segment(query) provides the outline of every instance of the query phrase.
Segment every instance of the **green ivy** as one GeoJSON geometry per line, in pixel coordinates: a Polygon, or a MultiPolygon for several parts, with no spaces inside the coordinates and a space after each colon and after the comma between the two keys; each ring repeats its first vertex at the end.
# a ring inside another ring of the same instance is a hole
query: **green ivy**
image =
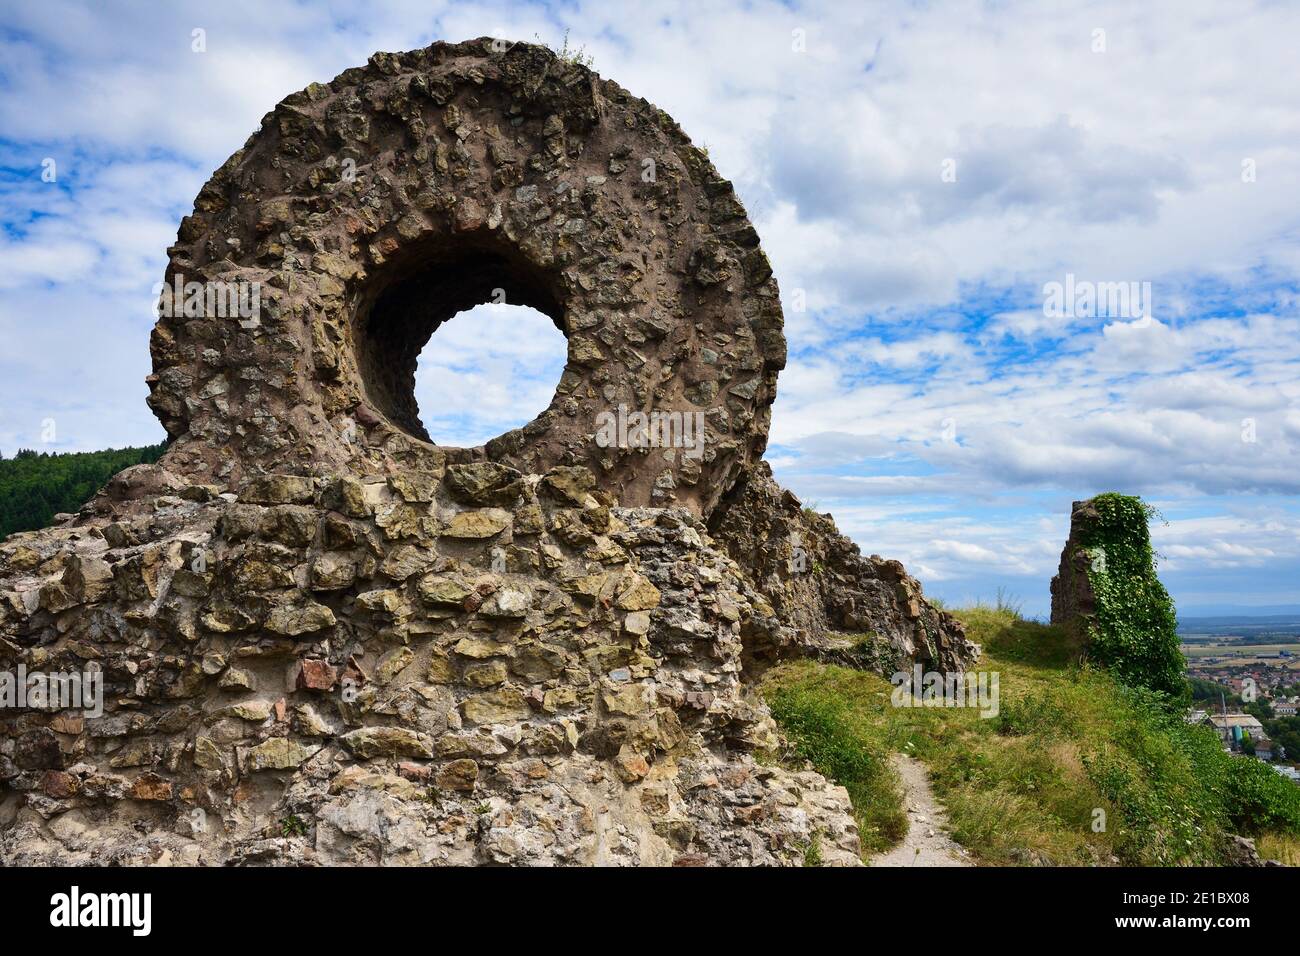
{"type": "Polygon", "coordinates": [[[1081,528],[1082,544],[1094,557],[1087,574],[1096,600],[1096,616],[1089,635],[1089,657],[1114,673],[1124,684],[1149,688],[1172,697],[1182,706],[1190,694],[1185,676],[1186,664],[1180,649],[1173,601],[1156,575],[1155,556],[1150,543],[1149,522],[1158,513],[1139,498],[1109,492],[1092,499],[1099,517],[1081,528]]]}

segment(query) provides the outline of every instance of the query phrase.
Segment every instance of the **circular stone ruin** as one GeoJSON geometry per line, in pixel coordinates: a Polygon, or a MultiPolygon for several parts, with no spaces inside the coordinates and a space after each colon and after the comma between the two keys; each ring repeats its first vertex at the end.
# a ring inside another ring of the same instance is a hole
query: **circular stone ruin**
{"type": "Polygon", "coordinates": [[[388,473],[484,458],[534,474],[559,465],[587,465],[620,504],[679,505],[705,515],[764,451],[776,378],[787,359],[777,287],[758,238],[731,186],[667,114],[611,82],[536,45],[518,44],[501,53],[478,41],[372,57],[369,64],[285,98],[203,188],[170,253],[160,321],[153,336],[149,402],[178,446],[172,460],[227,482],[260,468],[388,473]],[[461,310],[489,301],[531,306],[549,316],[568,339],[567,364],[550,405],[529,424],[470,450],[433,445],[421,424],[413,393],[416,357],[439,325],[461,310]],[[188,282],[238,284],[258,290],[259,316],[187,316],[176,290],[188,282]],[[659,428],[638,429],[637,414],[657,413],[659,428]]]}
{"type": "Polygon", "coordinates": [[[546,49],[521,43],[501,53],[486,39],[389,55],[286,98],[203,188],[172,249],[152,344],[151,404],[172,440],[161,461],[122,472],[74,517],[0,541],[0,669],[99,675],[103,709],[25,707],[0,711],[0,863],[657,864],[800,864],[815,841],[826,863],[858,863],[859,841],[847,793],[812,770],[760,760],[783,745],[754,681],[773,660],[806,654],[886,672],[911,662],[958,670],[978,655],[955,619],[929,604],[899,563],[868,556],[775,483],[761,458],[784,345],[776,284],[733,189],[662,111],[546,49]],[[416,358],[440,322],[488,300],[533,306],[567,335],[569,360],[550,406],[531,423],[474,449],[436,446],[422,428],[413,393],[416,358]],[[639,448],[637,412],[702,420],[703,442],[684,428],[639,448]]]}

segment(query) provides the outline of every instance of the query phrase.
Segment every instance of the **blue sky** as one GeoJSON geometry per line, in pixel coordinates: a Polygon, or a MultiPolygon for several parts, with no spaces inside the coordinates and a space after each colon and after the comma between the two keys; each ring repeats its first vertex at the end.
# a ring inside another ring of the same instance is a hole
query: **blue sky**
{"type": "MultiPolygon", "coordinates": [[[[201,185],[283,96],[386,51],[484,35],[584,46],[599,71],[672,113],[734,183],[758,228],[782,287],[792,359],[781,380],[768,456],[782,481],[835,518],[866,551],[902,559],[932,593],[958,604],[1006,589],[1042,615],[1073,500],[1110,489],[1145,495],[1165,514],[1154,530],[1165,580],[1183,610],[1300,604],[1300,104],[1293,66],[1300,7],[1273,3],[618,3],[221,3],[7,3],[0,40],[0,449],[82,450],[158,441],[162,432],[144,404],[153,285],[162,278],[166,248],[201,185]],[[1047,314],[1044,285],[1077,282],[1151,284],[1150,314],[1047,314]]],[[[476,442],[525,421],[547,404],[562,367],[564,340],[544,317],[484,307],[447,323],[425,350],[416,387],[428,428],[445,443],[476,442]]]]}

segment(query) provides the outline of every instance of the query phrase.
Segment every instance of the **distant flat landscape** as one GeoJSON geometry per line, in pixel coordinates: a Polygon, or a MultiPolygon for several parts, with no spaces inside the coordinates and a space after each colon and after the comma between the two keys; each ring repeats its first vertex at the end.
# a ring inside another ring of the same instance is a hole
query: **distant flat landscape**
{"type": "Polygon", "coordinates": [[[1194,617],[1180,617],[1178,623],[1178,635],[1184,643],[1241,643],[1260,644],[1275,642],[1285,645],[1300,642],[1300,613],[1252,616],[1235,615],[1194,617]]]}

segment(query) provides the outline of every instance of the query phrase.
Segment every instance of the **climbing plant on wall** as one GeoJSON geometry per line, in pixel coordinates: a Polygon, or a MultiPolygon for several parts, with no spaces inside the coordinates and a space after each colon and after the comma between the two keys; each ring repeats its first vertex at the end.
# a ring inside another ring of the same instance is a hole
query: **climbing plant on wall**
{"type": "Polygon", "coordinates": [[[1155,557],[1150,540],[1149,523],[1156,511],[1137,497],[1108,492],[1093,499],[1096,517],[1084,524],[1082,543],[1093,557],[1087,573],[1096,600],[1096,616],[1091,626],[1089,657],[1114,673],[1126,684],[1151,688],[1183,701],[1188,694],[1184,658],[1179,647],[1174,603],[1156,574],[1155,557]]]}

